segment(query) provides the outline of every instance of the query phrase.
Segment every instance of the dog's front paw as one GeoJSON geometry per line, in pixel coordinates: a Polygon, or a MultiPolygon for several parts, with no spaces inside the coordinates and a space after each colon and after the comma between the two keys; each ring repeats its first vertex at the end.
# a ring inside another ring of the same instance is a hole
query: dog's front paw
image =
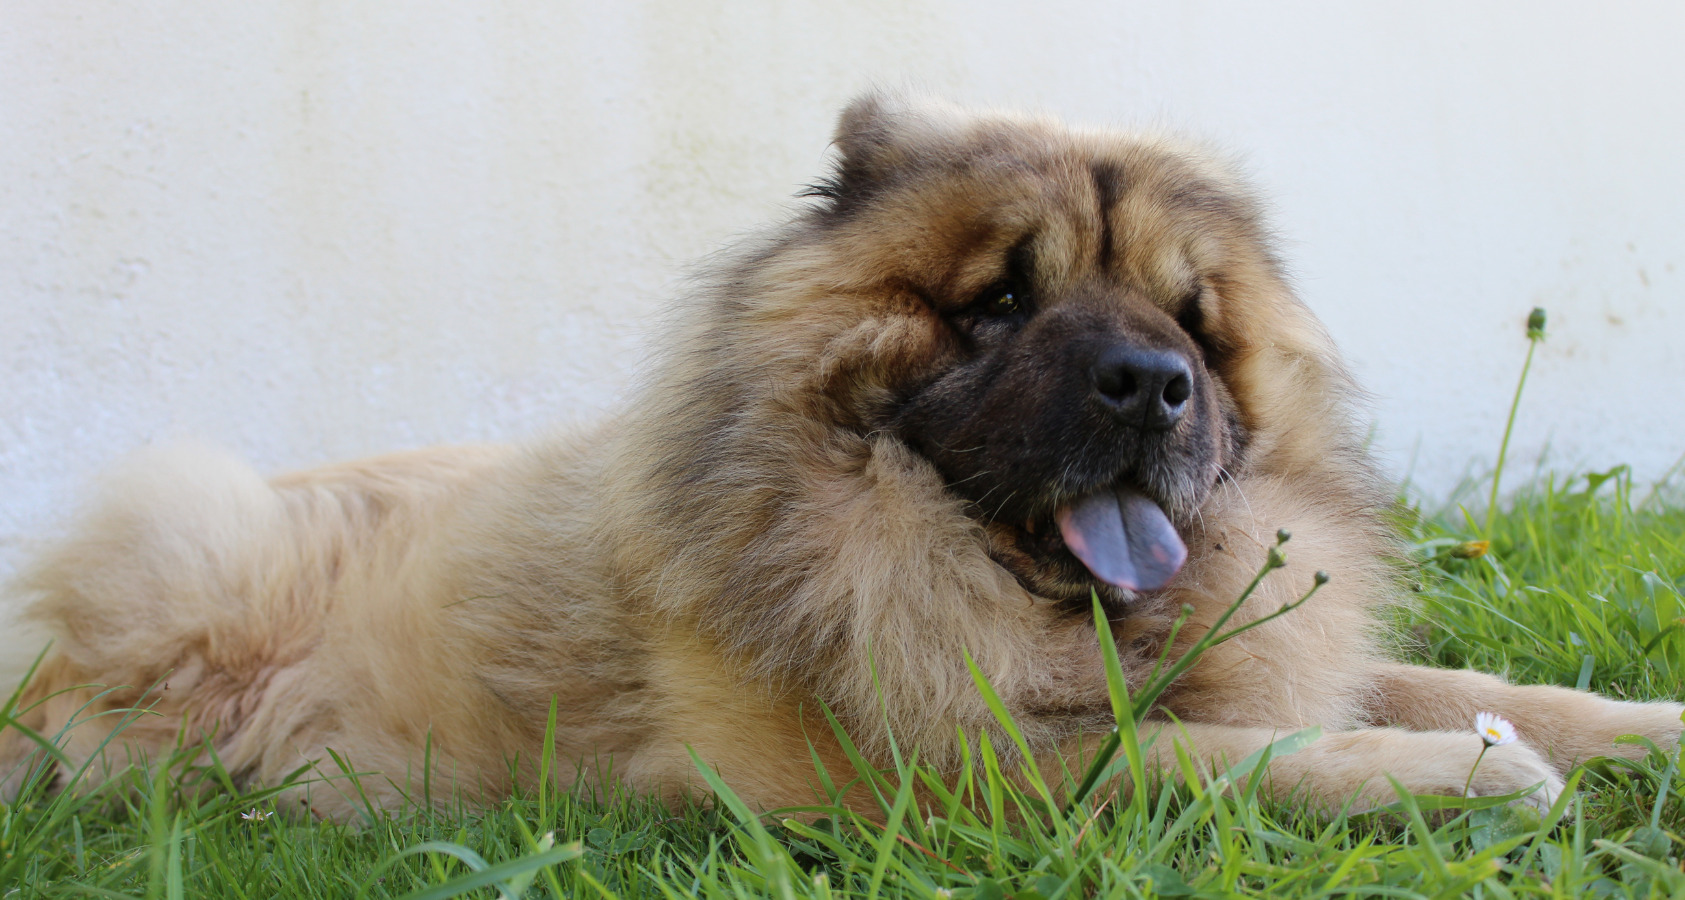
{"type": "Polygon", "coordinates": [[[1516,804],[1533,808],[1543,814],[1553,805],[1564,789],[1564,782],[1555,769],[1539,752],[1524,744],[1517,743],[1490,747],[1474,768],[1472,778],[1467,779],[1466,795],[1470,797],[1502,796],[1523,791],[1538,785],[1537,789],[1515,800],[1516,804]]]}
{"type": "Polygon", "coordinates": [[[1386,806],[1397,802],[1399,788],[1410,794],[1449,797],[1487,797],[1522,794],[1513,802],[1542,811],[1548,810],[1565,789],[1562,777],[1543,755],[1523,742],[1487,747],[1479,736],[1472,733],[1412,731],[1376,728],[1336,734],[1325,739],[1322,752],[1316,760],[1285,758],[1315,768],[1312,776],[1328,796],[1361,782],[1357,806],[1386,806]]]}
{"type": "Polygon", "coordinates": [[[1575,693],[1571,706],[1556,717],[1528,716],[1524,710],[1516,720],[1543,723],[1524,733],[1528,742],[1541,748],[1558,770],[1565,773],[1576,765],[1598,757],[1641,759],[1650,751],[1645,742],[1620,741],[1623,736],[1637,735],[1669,754],[1679,748],[1685,705],[1672,702],[1628,702],[1575,693]]]}
{"type": "MultiPolygon", "coordinates": [[[[1619,703],[1618,720],[1613,729],[1622,735],[1627,734],[1638,735],[1648,739],[1665,752],[1671,752],[1680,746],[1681,733],[1685,726],[1685,705],[1670,702],[1630,703],[1619,703]]],[[[1648,752],[1648,748],[1641,745],[1623,745],[1634,749],[1620,755],[1642,754],[1648,752]]]]}

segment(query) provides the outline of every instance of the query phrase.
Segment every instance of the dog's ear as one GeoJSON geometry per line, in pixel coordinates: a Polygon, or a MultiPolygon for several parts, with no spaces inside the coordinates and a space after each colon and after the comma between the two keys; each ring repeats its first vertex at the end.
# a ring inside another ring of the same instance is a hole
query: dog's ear
{"type": "Polygon", "coordinates": [[[833,142],[840,154],[841,167],[864,173],[891,161],[885,157],[894,155],[899,121],[907,118],[909,104],[904,96],[873,91],[855,98],[840,113],[833,135],[833,142]]]}
{"type": "Polygon", "coordinates": [[[831,175],[803,193],[830,200],[833,208],[840,209],[855,205],[885,187],[932,152],[943,136],[945,122],[953,110],[937,102],[881,91],[871,91],[853,100],[840,114],[832,139],[837,155],[831,175]]]}

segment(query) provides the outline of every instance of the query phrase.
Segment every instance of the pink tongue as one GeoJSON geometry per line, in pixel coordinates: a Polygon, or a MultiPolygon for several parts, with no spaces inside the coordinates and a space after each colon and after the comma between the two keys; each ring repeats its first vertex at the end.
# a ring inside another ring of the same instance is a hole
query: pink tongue
{"type": "Polygon", "coordinates": [[[1097,579],[1129,591],[1150,591],[1162,587],[1178,572],[1186,558],[1186,548],[1167,517],[1156,503],[1129,487],[1087,495],[1057,511],[1056,520],[1066,544],[1097,579]]]}

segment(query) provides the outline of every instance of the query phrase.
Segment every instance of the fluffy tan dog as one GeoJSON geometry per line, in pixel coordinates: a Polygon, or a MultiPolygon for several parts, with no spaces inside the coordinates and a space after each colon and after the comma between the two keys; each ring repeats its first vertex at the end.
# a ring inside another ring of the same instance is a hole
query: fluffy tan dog
{"type": "MultiPolygon", "coordinates": [[[[149,702],[154,708],[102,752],[113,763],[207,736],[232,774],[265,785],[334,750],[358,769],[377,802],[398,806],[431,759],[433,792],[487,802],[534,780],[548,712],[556,704],[556,768],[595,787],[611,776],[638,791],[678,798],[698,781],[687,745],[761,809],[814,801],[810,740],[830,769],[849,769],[820,710],[828,705],[873,760],[887,764],[890,736],[942,768],[959,758],[958,728],[975,737],[995,728],[962,658],[968,649],[1043,758],[1075,757],[1112,723],[1089,598],[1099,594],[1132,686],[1145,679],[1184,603],[1195,611],[1169,653],[1179,653],[1243,592],[1279,528],[1292,529],[1291,565],[1268,578],[1234,622],[1251,621],[1305,592],[1318,568],[1334,580],[1305,606],[1216,648],[1162,697],[1157,753],[1182,740],[1208,761],[1237,760],[1289,732],[1320,724],[1325,736],[1273,764],[1270,790],[1321,805],[1390,803],[1389,774],[1415,793],[1461,794],[1482,743],[1471,727],[1477,710],[1510,717],[1524,740],[1490,750],[1472,778],[1476,795],[1542,787],[1532,802],[1549,801],[1576,760],[1635,751],[1612,741],[1629,732],[1676,744],[1681,705],[1623,703],[1556,687],[1514,687],[1491,675],[1399,665],[1378,649],[1379,613],[1396,600],[1382,509],[1388,501],[1351,419],[1352,383],[1323,329],[1284,283],[1253,200],[1231,171],[1202,150],[1158,137],[1067,129],[1051,121],[870,96],[846,109],[837,128],[838,166],[807,209],[717,267],[682,310],[663,357],[624,411],[586,432],[522,446],[432,449],[266,479],[217,455],[179,451],[142,457],[116,476],[71,535],[24,573],[18,594],[57,640],[29,691],[28,725],[48,735],[102,710],[149,702]]],[[[351,815],[349,792],[319,782],[287,798],[321,816],[351,815]]],[[[101,751],[108,718],[70,728],[65,751],[77,763],[101,751]]],[[[31,746],[14,733],[0,755],[19,759],[31,746]]]]}

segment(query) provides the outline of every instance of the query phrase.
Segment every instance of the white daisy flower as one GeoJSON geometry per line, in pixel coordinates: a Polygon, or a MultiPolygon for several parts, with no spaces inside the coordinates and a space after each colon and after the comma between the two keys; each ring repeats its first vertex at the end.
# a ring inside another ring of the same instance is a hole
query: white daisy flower
{"type": "Polygon", "coordinates": [[[1488,712],[1479,712],[1476,716],[1475,726],[1477,733],[1488,747],[1505,745],[1517,741],[1517,735],[1512,723],[1497,714],[1488,712]]]}
{"type": "Polygon", "coordinates": [[[273,811],[262,811],[255,808],[240,814],[242,820],[257,822],[261,822],[273,815],[273,811]]]}

